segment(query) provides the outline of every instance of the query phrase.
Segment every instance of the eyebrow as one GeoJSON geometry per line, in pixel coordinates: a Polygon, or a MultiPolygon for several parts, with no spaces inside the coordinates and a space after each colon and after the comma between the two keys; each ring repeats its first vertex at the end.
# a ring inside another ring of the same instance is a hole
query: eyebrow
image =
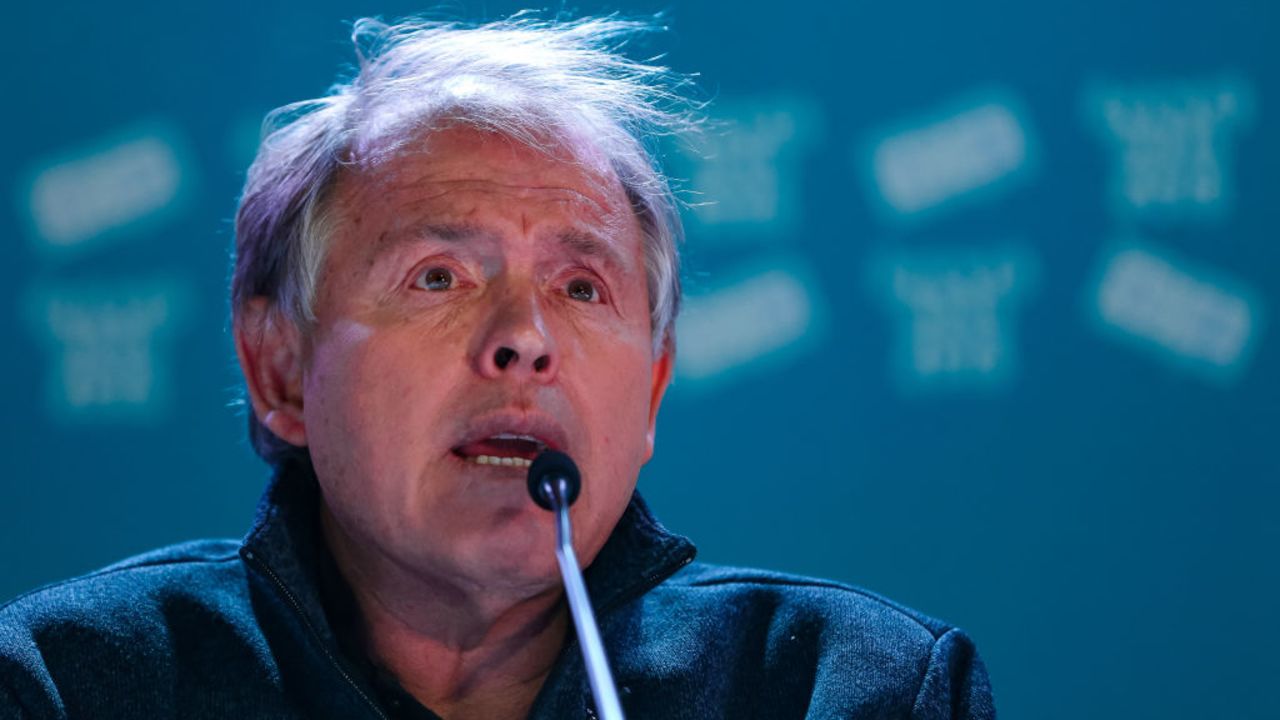
{"type": "Polygon", "coordinates": [[[562,247],[576,254],[600,259],[606,264],[618,270],[625,268],[625,264],[613,244],[592,233],[576,229],[571,229],[558,234],[557,239],[562,247]]]}
{"type": "Polygon", "coordinates": [[[477,225],[462,223],[433,223],[416,227],[408,231],[385,233],[379,237],[375,253],[379,254],[395,252],[402,248],[415,245],[424,241],[435,240],[451,244],[460,243],[486,234],[485,230],[477,225]]]}
{"type": "MultiPolygon", "coordinates": [[[[612,243],[591,232],[575,228],[563,231],[555,235],[555,239],[562,248],[575,255],[596,258],[615,269],[620,270],[626,267],[621,256],[612,243]]],[[[467,223],[433,223],[422,226],[418,231],[405,235],[401,235],[393,239],[393,244],[397,245],[425,238],[432,238],[448,243],[459,243],[483,236],[492,236],[492,232],[478,225],[467,223]]]]}
{"type": "Polygon", "coordinates": [[[461,242],[488,233],[479,226],[472,224],[461,223],[457,224],[451,223],[430,224],[423,227],[416,235],[420,236],[427,235],[448,242],[461,242]]]}

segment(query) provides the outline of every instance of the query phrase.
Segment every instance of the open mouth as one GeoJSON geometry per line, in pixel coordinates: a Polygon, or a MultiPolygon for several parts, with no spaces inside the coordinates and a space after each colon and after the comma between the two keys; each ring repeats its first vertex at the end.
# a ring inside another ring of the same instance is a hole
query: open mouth
{"type": "Polygon", "coordinates": [[[509,433],[500,433],[479,440],[468,442],[453,448],[453,453],[466,461],[480,465],[489,465],[528,468],[536,456],[549,446],[535,436],[509,433]]]}

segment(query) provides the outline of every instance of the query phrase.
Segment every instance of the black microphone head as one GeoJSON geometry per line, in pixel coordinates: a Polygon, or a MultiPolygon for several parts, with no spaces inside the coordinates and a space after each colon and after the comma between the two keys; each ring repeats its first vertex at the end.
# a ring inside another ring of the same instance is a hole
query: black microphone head
{"type": "Polygon", "coordinates": [[[581,485],[580,473],[574,461],[565,453],[553,450],[545,450],[534,459],[528,470],[527,485],[530,496],[541,507],[547,510],[552,510],[550,499],[543,493],[542,486],[544,481],[549,481],[553,487],[560,478],[566,482],[567,496],[567,506],[571,506],[579,496],[581,485]]]}

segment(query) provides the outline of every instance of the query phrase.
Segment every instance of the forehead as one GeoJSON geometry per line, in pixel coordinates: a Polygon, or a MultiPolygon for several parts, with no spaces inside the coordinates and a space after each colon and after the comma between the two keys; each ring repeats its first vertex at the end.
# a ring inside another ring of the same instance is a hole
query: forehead
{"type": "Polygon", "coordinates": [[[586,226],[593,232],[614,235],[639,227],[627,195],[605,159],[588,147],[570,149],[565,143],[548,143],[542,147],[531,147],[504,135],[462,127],[433,132],[394,156],[369,166],[355,166],[339,177],[334,198],[344,217],[360,225],[365,219],[383,220],[384,231],[409,229],[404,226],[423,223],[471,225],[497,219],[518,220],[525,224],[547,221],[586,226]]]}

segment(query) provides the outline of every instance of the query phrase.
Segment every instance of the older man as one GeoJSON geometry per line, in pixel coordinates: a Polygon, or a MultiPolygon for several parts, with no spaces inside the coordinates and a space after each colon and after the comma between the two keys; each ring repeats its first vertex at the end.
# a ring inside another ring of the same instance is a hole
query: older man
{"type": "Polygon", "coordinates": [[[529,501],[523,477],[531,459],[548,447],[572,454],[587,479],[572,512],[577,548],[627,712],[635,718],[987,718],[993,714],[984,670],[969,640],[956,629],[857,589],[828,582],[693,563],[693,546],[659,526],[634,490],[639,470],[653,453],[656,416],[673,369],[672,322],[679,300],[676,203],[645,142],[688,127],[664,70],[628,61],[607,47],[639,26],[612,19],[548,25],[522,20],[483,26],[357,23],[360,70],[329,97],[283,109],[263,141],[240,203],[232,306],[236,347],[248,388],[254,446],[277,470],[245,542],[204,541],[161,550],[21,598],[0,612],[0,717],[592,718],[593,706],[553,557],[553,517],[529,501]]]}

